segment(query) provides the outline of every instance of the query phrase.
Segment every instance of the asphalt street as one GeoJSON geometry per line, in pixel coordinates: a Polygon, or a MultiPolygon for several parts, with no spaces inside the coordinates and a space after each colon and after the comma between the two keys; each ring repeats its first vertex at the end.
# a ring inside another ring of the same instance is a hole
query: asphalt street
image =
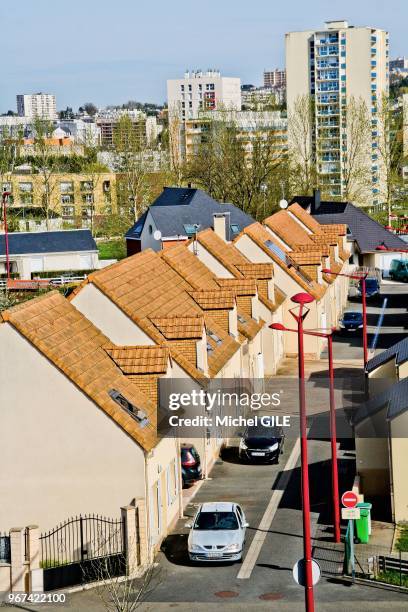
{"type": "MultiPolygon", "coordinates": [[[[367,300],[368,345],[370,356],[381,350],[385,349],[402,339],[408,333],[408,283],[398,283],[387,281],[382,283],[379,296],[367,300]],[[371,350],[378,326],[384,300],[386,300],[386,305],[384,317],[378,336],[374,350],[371,350]]],[[[362,359],[362,344],[361,335],[356,336],[352,333],[347,334],[337,334],[336,339],[334,359],[362,359]]],[[[346,310],[362,311],[361,298],[351,298],[346,310]]]]}

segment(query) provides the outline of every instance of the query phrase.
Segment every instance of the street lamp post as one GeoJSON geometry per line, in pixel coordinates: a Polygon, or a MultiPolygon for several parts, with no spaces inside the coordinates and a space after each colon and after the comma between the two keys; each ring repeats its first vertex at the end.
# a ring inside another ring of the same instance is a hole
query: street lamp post
{"type": "MultiPolygon", "coordinates": [[[[302,506],[303,534],[303,544],[305,568],[305,600],[306,612],[314,612],[314,601],[312,567],[311,537],[310,520],[310,502],[307,441],[306,401],[305,386],[305,382],[303,322],[309,311],[306,305],[315,299],[308,293],[298,293],[291,298],[292,302],[298,305],[299,309],[296,313],[294,308],[289,310],[297,323],[298,343],[298,361],[299,395],[300,435],[301,451],[301,484],[302,506]]],[[[275,329],[284,329],[278,324],[270,326],[275,329]]]]}
{"type": "Polygon", "coordinates": [[[360,281],[361,283],[362,302],[363,326],[363,355],[364,369],[366,365],[368,360],[368,352],[367,329],[367,317],[366,294],[366,279],[368,275],[368,272],[364,272],[360,274],[352,274],[340,273],[334,272],[329,269],[324,269],[321,271],[325,274],[328,274],[336,276],[340,276],[360,281]]]}
{"type": "Polygon", "coordinates": [[[6,265],[7,281],[11,280],[10,279],[10,271],[9,250],[8,232],[7,217],[7,212],[6,208],[8,198],[11,194],[10,192],[4,191],[2,194],[3,216],[4,222],[5,248],[6,260],[6,265]]]}
{"type": "MultiPolygon", "coordinates": [[[[307,335],[324,338],[328,340],[329,383],[330,427],[331,449],[332,494],[333,514],[333,525],[334,541],[339,544],[341,539],[340,532],[339,489],[338,480],[337,445],[336,418],[335,405],[334,382],[333,351],[333,332],[320,332],[309,330],[303,330],[303,334],[307,335]]],[[[286,328],[283,324],[276,323],[269,326],[275,330],[284,331],[297,333],[298,330],[286,328]]]]}

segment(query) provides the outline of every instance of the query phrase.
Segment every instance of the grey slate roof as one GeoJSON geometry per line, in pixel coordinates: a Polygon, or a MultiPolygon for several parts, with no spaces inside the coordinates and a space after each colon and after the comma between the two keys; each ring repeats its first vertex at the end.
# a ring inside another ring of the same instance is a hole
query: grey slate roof
{"type": "MultiPolygon", "coordinates": [[[[13,232],[8,234],[9,248],[10,255],[17,255],[43,253],[74,252],[77,251],[97,251],[97,247],[90,230],[68,230],[41,232],[33,232],[21,233],[13,232]]],[[[0,255],[5,255],[5,237],[4,234],[0,236],[0,255]]]]}
{"type": "MultiPolygon", "coordinates": [[[[242,229],[253,223],[254,219],[232,204],[221,204],[199,189],[165,187],[162,193],[153,203],[149,209],[156,226],[161,232],[163,237],[187,235],[184,225],[200,224],[200,230],[213,228],[213,213],[230,212],[230,225],[238,225],[239,231],[231,234],[231,238],[235,237],[242,229]]],[[[139,239],[146,217],[145,212],[126,234],[126,238],[139,239]]]]}
{"type": "Polygon", "coordinates": [[[375,356],[370,360],[368,362],[366,366],[366,372],[370,373],[377,368],[382,365],[394,358],[397,366],[403,363],[408,360],[408,337],[407,337],[385,350],[375,356]]]}
{"type": "Polygon", "coordinates": [[[387,406],[386,420],[391,420],[408,410],[408,378],[404,378],[377,396],[360,406],[354,415],[353,420],[353,425],[357,425],[372,417],[382,409],[387,406]]]}
{"type": "Polygon", "coordinates": [[[313,197],[297,196],[290,203],[296,202],[306,210],[310,208],[312,216],[321,224],[335,224],[342,223],[348,226],[352,238],[356,241],[358,249],[361,253],[374,252],[379,245],[384,243],[387,248],[392,249],[407,249],[407,244],[397,236],[383,227],[383,226],[366,214],[362,209],[348,202],[322,201],[317,209],[313,211],[313,197]]]}

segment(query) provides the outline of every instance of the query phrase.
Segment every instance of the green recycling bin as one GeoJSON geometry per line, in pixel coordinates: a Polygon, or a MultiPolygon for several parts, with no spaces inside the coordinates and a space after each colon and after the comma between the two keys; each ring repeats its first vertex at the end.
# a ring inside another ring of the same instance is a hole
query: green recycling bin
{"type": "Polygon", "coordinates": [[[371,514],[372,504],[367,502],[359,502],[356,507],[360,509],[360,518],[355,520],[356,526],[356,532],[357,538],[360,543],[368,543],[371,532],[371,514]]]}

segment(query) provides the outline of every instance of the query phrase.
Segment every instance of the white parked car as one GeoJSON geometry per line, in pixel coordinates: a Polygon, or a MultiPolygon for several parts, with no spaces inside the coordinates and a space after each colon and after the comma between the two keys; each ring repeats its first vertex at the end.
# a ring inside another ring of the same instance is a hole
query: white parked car
{"type": "Polygon", "coordinates": [[[246,531],[248,525],[243,510],[238,504],[230,502],[209,502],[201,505],[195,515],[193,523],[187,523],[186,527],[191,529],[188,539],[188,552],[191,561],[240,561],[242,557],[246,531]]]}

